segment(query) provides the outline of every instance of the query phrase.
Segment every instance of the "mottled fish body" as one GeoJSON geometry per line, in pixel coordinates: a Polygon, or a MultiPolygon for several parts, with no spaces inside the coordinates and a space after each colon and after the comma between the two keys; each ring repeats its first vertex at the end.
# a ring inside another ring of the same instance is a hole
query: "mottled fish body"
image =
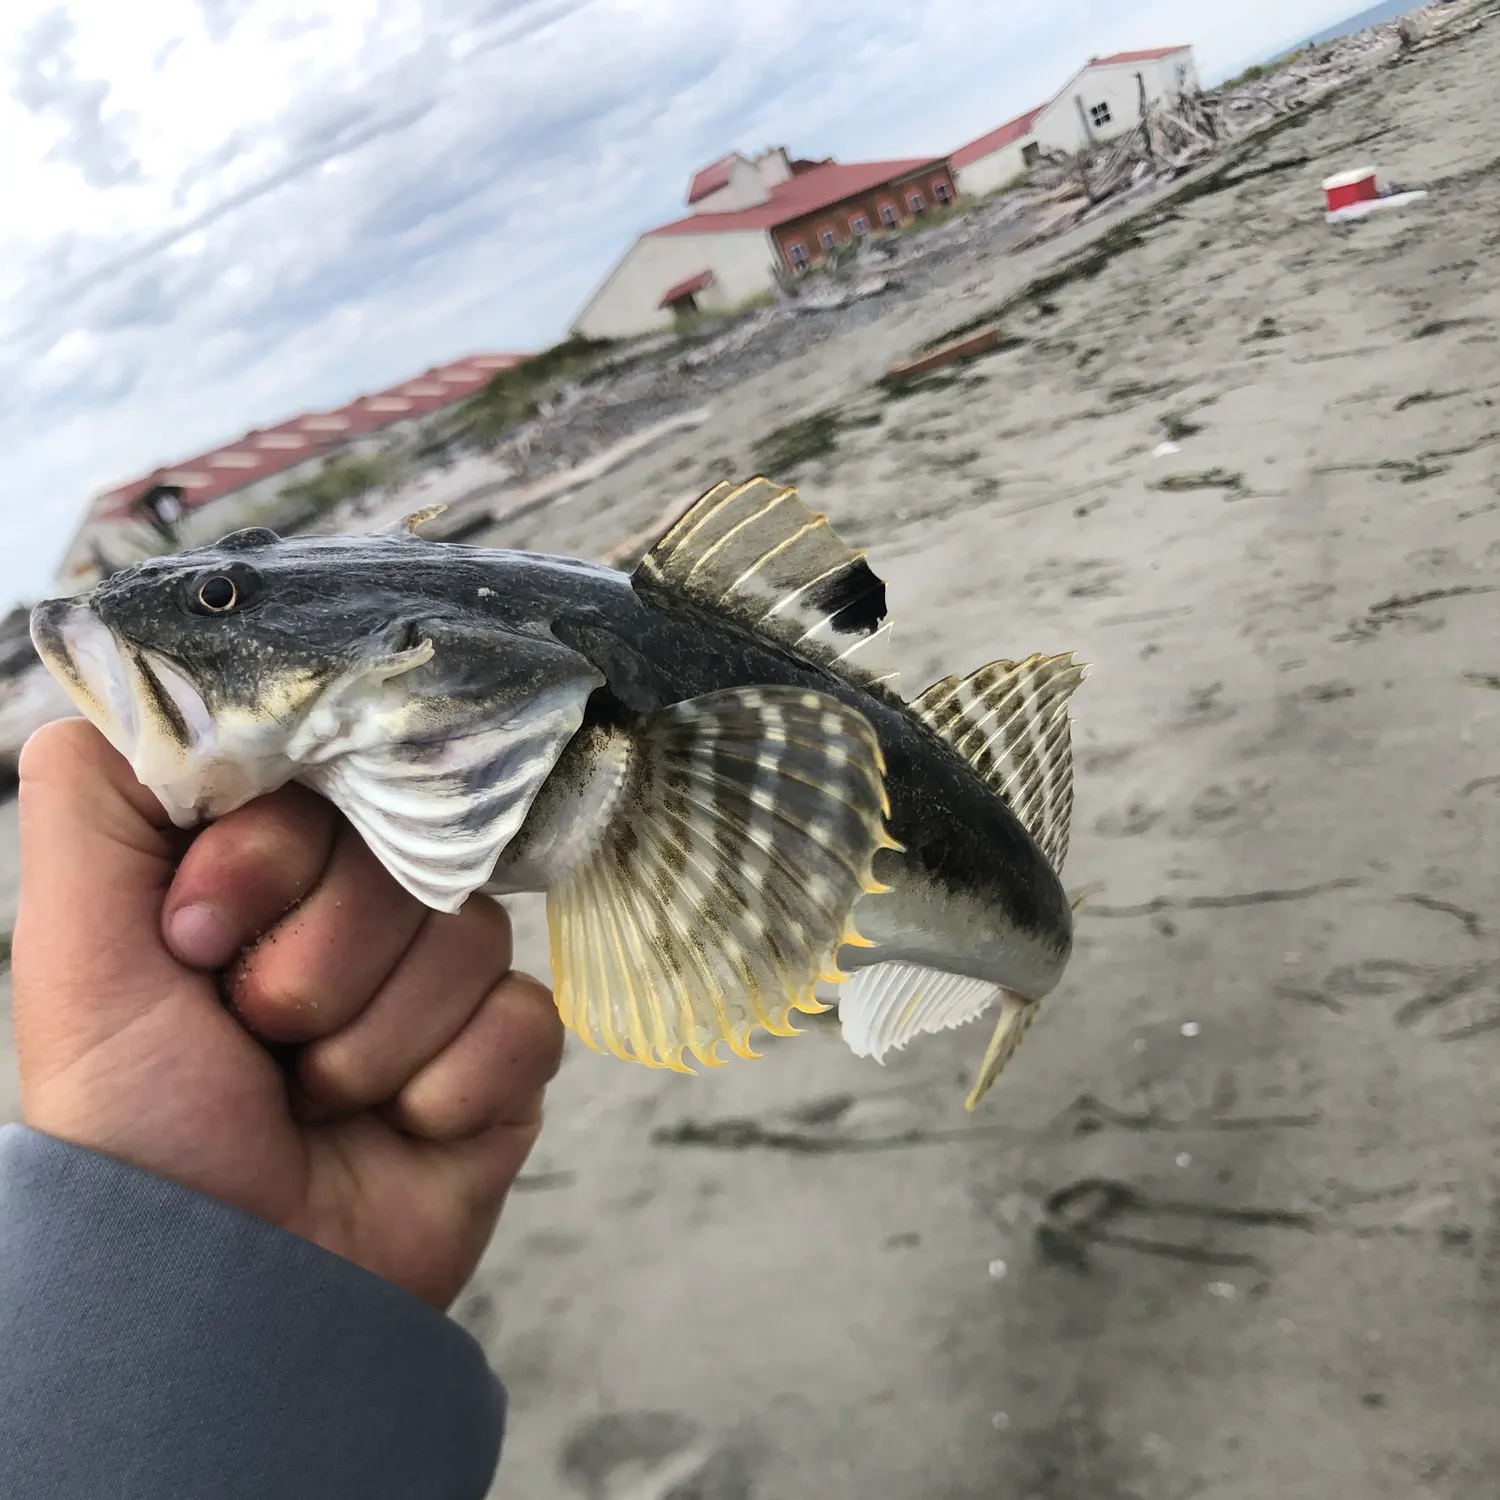
{"type": "Polygon", "coordinates": [[[113,575],[80,601],[52,600],[33,611],[32,635],[44,662],[183,827],[218,816],[290,780],[306,783],[338,806],[397,880],[434,910],[455,911],[475,892],[546,891],[556,995],[564,1020],[589,1046],[652,1065],[717,1064],[720,1045],[749,1056],[754,1030],[790,1033],[792,1011],[818,1011],[817,982],[838,983],[842,1031],[856,1053],[876,1056],[1001,1004],[1000,1021],[970,1107],[994,1080],[1070,957],[1072,916],[1059,879],[1073,797],[1067,702],[1083,673],[1069,656],[998,662],[904,702],[891,688],[879,652],[889,631],[884,584],[793,491],[759,480],[709,491],[666,532],[632,575],[569,558],[423,542],[412,527],[370,537],[281,538],[260,528],[113,575]]]}

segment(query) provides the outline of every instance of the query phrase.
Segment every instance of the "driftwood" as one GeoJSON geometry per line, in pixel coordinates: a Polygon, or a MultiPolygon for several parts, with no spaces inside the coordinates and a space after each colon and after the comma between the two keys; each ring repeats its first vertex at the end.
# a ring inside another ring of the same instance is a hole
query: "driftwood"
{"type": "MultiPolygon", "coordinates": [[[[1129,190],[1170,180],[1206,160],[1230,141],[1278,117],[1301,109],[1361,76],[1435,43],[1446,24],[1472,10],[1474,5],[1440,0],[1404,17],[1304,51],[1257,76],[1211,92],[1192,91],[1149,100],[1143,75],[1138,75],[1138,118],[1130,130],[1078,153],[1044,152],[1032,179],[1033,186],[1080,199],[1079,216],[1129,190]]],[[[1025,243],[1051,237],[1074,221],[1073,217],[1038,229],[1025,243]]]]}

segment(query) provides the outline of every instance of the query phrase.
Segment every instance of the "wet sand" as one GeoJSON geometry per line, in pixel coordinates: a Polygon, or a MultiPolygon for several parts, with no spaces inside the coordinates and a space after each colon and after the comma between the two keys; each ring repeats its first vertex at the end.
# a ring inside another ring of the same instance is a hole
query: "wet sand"
{"type": "MultiPolygon", "coordinates": [[[[1069,973],[1002,1083],[973,1118],[961,1106],[988,1024],[921,1041],[883,1067],[852,1057],[826,1023],[765,1046],[766,1059],[683,1080],[571,1050],[540,1146],[458,1315],[484,1342],[512,1392],[511,1433],[495,1496],[647,1500],[1016,1500],[1489,1498],[1500,1451],[1491,1407],[1500,1358],[1500,1204],[1494,1166],[1500,1038],[1500,378],[1493,97],[1500,33],[1494,24],[1341,95],[1130,224],[1101,223],[1085,268],[1008,312],[1012,347],[895,398],[872,382],[911,348],[997,305],[1080,240],[1004,260],[716,401],[710,419],[506,531],[509,544],[597,555],[686,492],[757,467],[776,428],[821,410],[829,420],[780,438],[782,466],[888,579],[905,688],[1000,657],[1075,648],[1092,670],[1076,699],[1077,803],[1066,883],[1090,888],[1069,973]],[[1338,230],[1323,223],[1319,179],[1368,160],[1431,198],[1338,230]]],[[[515,903],[521,965],[546,973],[539,902],[515,903]]]]}

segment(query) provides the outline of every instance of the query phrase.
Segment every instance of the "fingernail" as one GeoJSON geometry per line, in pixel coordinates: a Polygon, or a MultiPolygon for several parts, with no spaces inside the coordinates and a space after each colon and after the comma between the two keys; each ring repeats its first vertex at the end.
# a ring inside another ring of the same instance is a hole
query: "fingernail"
{"type": "Polygon", "coordinates": [[[169,916],[166,922],[166,941],[176,957],[188,966],[206,969],[220,969],[233,957],[239,945],[225,918],[218,910],[206,904],[198,903],[180,908],[169,916]]]}

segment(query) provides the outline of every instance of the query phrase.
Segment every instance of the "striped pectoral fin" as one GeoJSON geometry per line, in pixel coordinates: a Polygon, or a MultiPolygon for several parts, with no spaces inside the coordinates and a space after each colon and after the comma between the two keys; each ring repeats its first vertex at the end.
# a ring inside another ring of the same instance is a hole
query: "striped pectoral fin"
{"type": "Polygon", "coordinates": [[[686,1071],[685,1053],[708,1065],[721,1064],[720,1045],[749,1058],[754,1031],[793,1034],[792,1011],[822,1011],[813,986],[837,975],[835,956],[843,943],[857,938],[850,917],[861,896],[882,890],[871,871],[877,851],[893,845],[883,826],[887,807],[880,747],[867,719],[828,696],[796,689],[755,687],[711,694],[650,715],[631,733],[628,780],[608,826],[588,860],[548,894],[554,990],[563,1020],[588,1046],[628,1060],[686,1071]]]}

